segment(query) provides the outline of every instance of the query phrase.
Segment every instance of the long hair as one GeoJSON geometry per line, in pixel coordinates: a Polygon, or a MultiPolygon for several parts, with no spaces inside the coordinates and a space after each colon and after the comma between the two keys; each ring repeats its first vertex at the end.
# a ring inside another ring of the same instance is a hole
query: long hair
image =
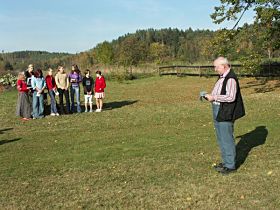
{"type": "Polygon", "coordinates": [[[63,69],[63,66],[58,66],[57,69],[57,74],[62,67],[63,69]]]}
{"type": "Polygon", "coordinates": [[[34,76],[37,78],[42,78],[43,76],[42,70],[41,69],[37,69],[34,73],[34,76]]]}
{"type": "Polygon", "coordinates": [[[34,65],[33,64],[29,64],[28,67],[27,71],[29,72],[29,70],[31,70],[30,72],[32,72],[34,68],[34,65]],[[32,68],[33,69],[31,69],[31,68],[32,68]]]}
{"type": "Polygon", "coordinates": [[[77,72],[75,73],[80,74],[80,72],[79,68],[77,64],[74,64],[71,66],[75,68],[73,69],[72,67],[72,73],[77,72]]]}

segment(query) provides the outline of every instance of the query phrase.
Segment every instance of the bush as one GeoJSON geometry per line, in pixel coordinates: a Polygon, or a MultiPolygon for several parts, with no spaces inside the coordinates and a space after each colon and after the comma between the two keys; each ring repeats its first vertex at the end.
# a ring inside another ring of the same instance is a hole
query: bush
{"type": "Polygon", "coordinates": [[[245,57],[240,60],[242,65],[243,65],[244,68],[246,73],[250,74],[255,75],[260,73],[260,67],[262,60],[260,56],[256,54],[253,54],[247,57],[245,57]]]}
{"type": "Polygon", "coordinates": [[[8,86],[15,87],[16,85],[17,79],[18,78],[10,73],[7,74],[0,77],[0,84],[4,86],[8,86]]]}

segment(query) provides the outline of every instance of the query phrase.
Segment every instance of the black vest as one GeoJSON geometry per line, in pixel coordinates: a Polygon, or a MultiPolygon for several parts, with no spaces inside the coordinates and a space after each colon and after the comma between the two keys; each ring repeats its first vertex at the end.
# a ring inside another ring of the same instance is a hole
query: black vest
{"type": "Polygon", "coordinates": [[[227,103],[229,102],[221,102],[220,105],[219,111],[216,119],[218,122],[229,121],[233,122],[238,119],[244,116],[245,114],[245,110],[241,94],[240,89],[239,83],[236,74],[232,71],[230,71],[225,78],[223,84],[221,92],[221,95],[225,95],[226,93],[226,86],[228,79],[233,78],[236,82],[236,87],[237,89],[235,101],[233,102],[227,103]]]}

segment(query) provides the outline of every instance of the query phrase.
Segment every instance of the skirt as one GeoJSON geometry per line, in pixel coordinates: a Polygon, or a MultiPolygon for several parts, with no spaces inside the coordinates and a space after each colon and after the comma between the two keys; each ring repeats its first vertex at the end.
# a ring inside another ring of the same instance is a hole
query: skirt
{"type": "Polygon", "coordinates": [[[95,93],[95,96],[93,96],[97,99],[101,99],[105,98],[105,93],[103,92],[99,93],[95,93]]]}
{"type": "Polygon", "coordinates": [[[28,93],[24,92],[19,92],[18,97],[17,105],[16,110],[16,115],[21,117],[24,118],[31,118],[31,106],[30,99],[28,93]]]}

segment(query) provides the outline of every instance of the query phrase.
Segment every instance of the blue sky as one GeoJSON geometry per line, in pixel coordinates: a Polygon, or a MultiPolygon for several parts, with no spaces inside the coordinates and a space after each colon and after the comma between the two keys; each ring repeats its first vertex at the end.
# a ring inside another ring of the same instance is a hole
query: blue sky
{"type": "MultiPolygon", "coordinates": [[[[154,29],[167,28],[173,28],[186,29],[190,27],[194,29],[208,29],[215,30],[222,27],[232,27],[234,23],[219,25],[213,24],[210,15],[213,11],[215,6],[219,6],[219,0],[0,0],[0,50],[7,52],[23,50],[44,50],[52,52],[68,52],[75,53],[90,49],[97,44],[106,40],[109,41],[127,33],[132,33],[139,29],[156,28],[154,29]]],[[[241,25],[245,22],[252,22],[253,16],[251,11],[242,20],[241,25]]]]}

